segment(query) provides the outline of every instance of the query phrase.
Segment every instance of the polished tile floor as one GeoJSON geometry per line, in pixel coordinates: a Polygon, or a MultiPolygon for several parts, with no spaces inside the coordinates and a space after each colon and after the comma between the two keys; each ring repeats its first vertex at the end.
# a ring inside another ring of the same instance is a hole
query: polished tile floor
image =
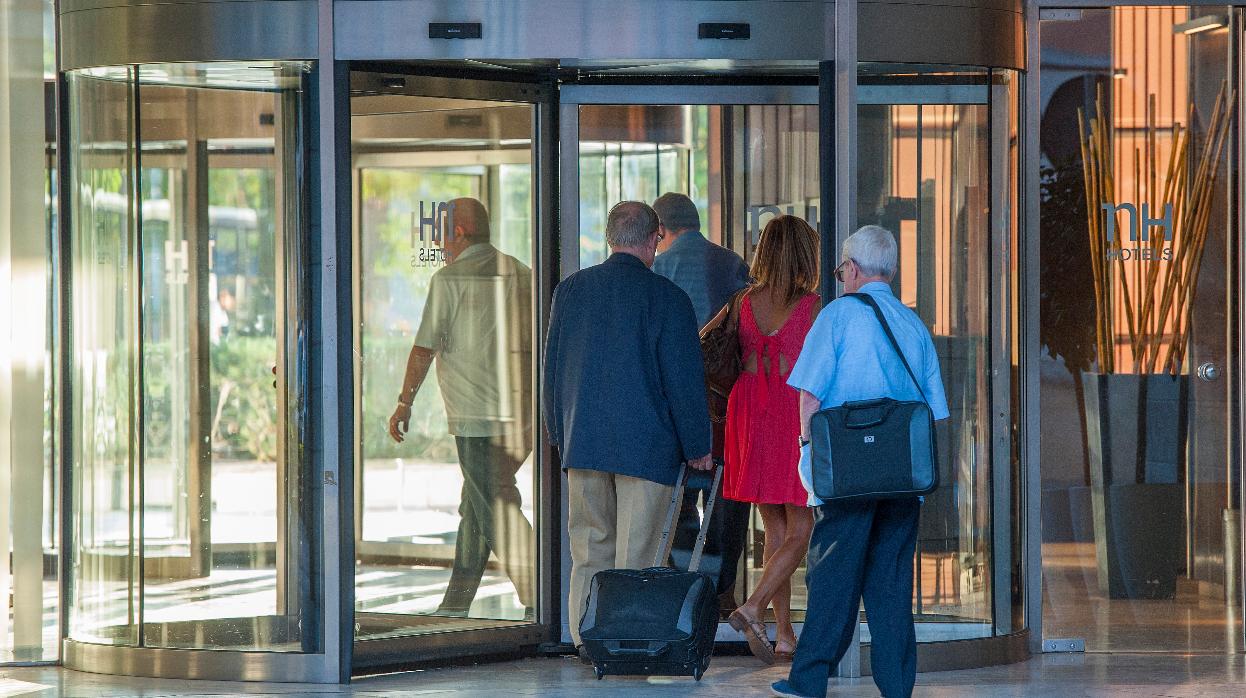
{"type": "MultiPolygon", "coordinates": [[[[65,696],[98,698],[256,695],[285,696],[420,696],[490,698],[519,695],[564,698],[599,695],[635,698],[654,696],[764,696],[770,683],[785,674],[782,668],[763,668],[747,657],[718,657],[701,683],[686,679],[608,678],[598,683],[589,669],[570,658],[531,659],[358,678],[349,687],[278,684],[247,684],[122,678],[75,672],[56,667],[0,669],[0,696],[65,696]]],[[[1176,697],[1243,696],[1246,692],[1246,658],[1241,655],[1049,655],[1015,665],[967,671],[920,674],[916,696],[1012,696],[1070,698],[1077,696],[1176,697]]],[[[838,680],[832,684],[831,696],[877,696],[870,679],[838,680]]]]}
{"type": "Polygon", "coordinates": [[[1099,590],[1094,543],[1047,543],[1042,548],[1044,595],[1043,623],[1045,638],[1082,638],[1089,650],[1111,652],[1178,651],[1192,653],[1239,652],[1243,650],[1243,622],[1241,608],[1226,606],[1222,601],[1196,596],[1164,600],[1107,599],[1099,590]]]}

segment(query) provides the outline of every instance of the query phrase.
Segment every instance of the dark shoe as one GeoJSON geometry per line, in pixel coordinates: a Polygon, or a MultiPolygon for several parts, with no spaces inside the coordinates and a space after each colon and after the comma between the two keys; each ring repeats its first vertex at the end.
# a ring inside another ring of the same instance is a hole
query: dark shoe
{"type": "Polygon", "coordinates": [[[774,682],[771,685],[771,695],[783,698],[814,698],[798,692],[790,685],[787,679],[774,682]]]}
{"type": "Polygon", "coordinates": [[[727,620],[730,616],[738,607],[738,603],[734,596],[734,591],[727,591],[718,595],[718,602],[720,617],[721,620],[727,620]]]}

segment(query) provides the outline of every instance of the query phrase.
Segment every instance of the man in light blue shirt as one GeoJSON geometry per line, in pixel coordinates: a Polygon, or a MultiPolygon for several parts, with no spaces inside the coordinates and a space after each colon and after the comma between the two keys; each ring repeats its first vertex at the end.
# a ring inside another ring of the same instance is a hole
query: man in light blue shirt
{"type": "Polygon", "coordinates": [[[930,333],[917,315],[896,298],[889,287],[897,266],[897,246],[893,234],[879,226],[865,226],[844,241],[841,262],[835,273],[847,293],[867,293],[878,303],[903,353],[922,385],[919,390],[890,343],[870,306],[855,298],[839,298],[822,310],[806,338],[801,354],[787,382],[800,391],[801,433],[800,474],[816,516],[807,562],[808,611],[788,680],[776,682],[772,687],[775,696],[825,697],[830,671],[838,665],[851,642],[862,597],[871,630],[871,659],[874,681],[886,698],[911,696],[916,674],[916,645],[912,614],[913,561],[920,507],[918,498],[823,503],[812,492],[809,448],[810,418],[818,410],[852,401],[888,397],[898,400],[921,400],[923,391],[936,421],[949,416],[938,360],[930,333]]]}

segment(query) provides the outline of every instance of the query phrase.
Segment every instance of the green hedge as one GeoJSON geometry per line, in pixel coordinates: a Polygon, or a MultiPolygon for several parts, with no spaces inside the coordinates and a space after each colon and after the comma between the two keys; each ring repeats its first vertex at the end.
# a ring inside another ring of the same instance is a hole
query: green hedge
{"type": "MultiPolygon", "coordinates": [[[[210,348],[212,384],[210,395],[213,424],[213,451],[217,456],[272,461],[277,457],[277,397],[272,370],[275,359],[275,340],[270,337],[236,337],[226,337],[210,348]]],[[[377,336],[364,339],[363,362],[363,416],[357,427],[366,458],[410,458],[451,463],[457,460],[453,438],[448,435],[444,408],[433,368],[414,401],[411,428],[404,444],[395,444],[388,436],[387,425],[401,387],[411,341],[410,337],[377,336]]],[[[149,342],[144,346],[145,370],[145,451],[148,459],[171,459],[173,419],[188,420],[187,402],[174,406],[172,372],[187,362],[186,349],[174,350],[168,342],[149,342]]]]}
{"type": "Polygon", "coordinates": [[[213,447],[214,453],[226,452],[232,456],[267,461],[276,460],[278,444],[278,404],[273,371],[275,363],[276,341],[270,337],[226,337],[210,349],[213,383],[212,408],[215,425],[213,447]],[[232,386],[227,394],[223,388],[227,382],[232,386]]]}

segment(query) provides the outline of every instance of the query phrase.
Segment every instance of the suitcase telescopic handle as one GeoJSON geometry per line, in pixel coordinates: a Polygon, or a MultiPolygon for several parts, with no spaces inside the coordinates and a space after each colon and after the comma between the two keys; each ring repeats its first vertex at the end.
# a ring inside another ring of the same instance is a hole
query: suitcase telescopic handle
{"type": "MultiPolygon", "coordinates": [[[[672,531],[682,506],[684,489],[693,472],[686,464],[681,464],[676,484],[673,490],[660,543],[653,562],[653,567],[664,567],[669,559],[673,543],[672,531]]],[[[695,572],[699,570],[702,554],[706,541],[711,517],[716,503],[723,470],[722,466],[716,465],[713,470],[713,478],[698,534],[689,563],[688,571],[695,572]]]]}

